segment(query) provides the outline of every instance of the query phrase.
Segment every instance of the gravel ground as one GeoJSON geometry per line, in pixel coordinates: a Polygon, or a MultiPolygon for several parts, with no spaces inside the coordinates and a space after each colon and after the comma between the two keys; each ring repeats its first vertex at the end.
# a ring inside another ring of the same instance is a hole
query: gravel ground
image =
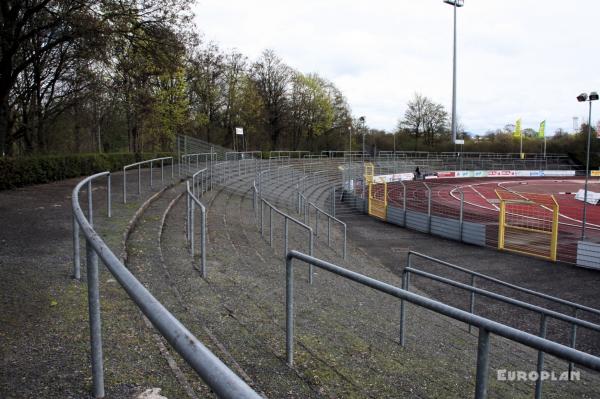
{"type": "MultiPolygon", "coordinates": [[[[91,380],[84,245],[82,240],[82,280],[78,281],[71,279],[72,259],[72,232],[71,193],[79,178],[59,182],[0,192],[0,307],[0,398],[76,398],[91,397],[91,380]]],[[[171,375],[171,371],[152,338],[152,331],[144,324],[140,313],[104,267],[100,275],[106,392],[107,397],[122,398],[132,397],[148,388],[160,387],[158,375],[171,375]]],[[[147,197],[152,191],[144,187],[141,197],[130,193],[127,206],[122,204],[120,177],[113,178],[113,217],[108,222],[105,212],[105,192],[103,187],[94,188],[95,218],[97,230],[116,254],[120,253],[122,235],[131,217],[140,204],[139,199],[147,197]]]]}
{"type": "MultiPolygon", "coordinates": [[[[116,254],[125,249],[131,270],[194,334],[254,388],[267,397],[327,398],[382,397],[468,397],[473,393],[476,335],[467,333],[465,325],[408,305],[407,346],[398,347],[398,301],[318,270],[312,287],[306,283],[306,266],[297,263],[295,281],[296,320],[295,365],[291,369],[285,365],[284,265],[281,219],[274,218],[273,247],[268,244],[268,229],[262,238],[254,220],[251,198],[251,177],[230,180],[228,187],[218,187],[203,198],[209,209],[208,278],[203,280],[192,264],[184,242],[185,199],[180,197],[181,185],[163,192],[142,214],[122,248],[122,236],[132,216],[151,191],[146,189],[139,197],[130,191],[127,206],[120,204],[119,179],[113,179],[114,216],[110,221],[103,215],[103,195],[96,195],[96,228],[116,254]]],[[[0,398],[88,397],[91,389],[85,275],[80,283],[71,279],[71,228],[70,193],[77,180],[0,192],[0,213],[3,227],[0,231],[0,351],[0,398]]],[[[408,249],[424,252],[509,281],[599,307],[593,288],[598,281],[594,273],[447,241],[404,230],[357,214],[349,218],[349,255],[346,261],[324,244],[323,236],[315,242],[315,255],[397,286],[408,249]]],[[[107,397],[131,397],[148,388],[160,387],[166,397],[213,397],[209,389],[157,335],[103,267],[101,282],[107,397]]],[[[495,368],[535,370],[536,352],[493,336],[489,397],[531,397],[533,383],[495,381],[495,368]]],[[[581,382],[544,384],[544,398],[600,397],[599,376],[583,372],[581,382]]],[[[539,321],[482,300],[477,306],[478,313],[535,330],[539,321]]],[[[414,278],[417,292],[464,306],[466,294],[414,278]]],[[[289,248],[306,251],[306,233],[290,226],[289,248]]],[[[270,186],[274,196],[292,197],[293,183],[270,186]]],[[[597,350],[595,338],[582,332],[581,347],[597,350]]],[[[548,369],[565,370],[565,363],[547,356],[548,369]]],[[[325,199],[325,188],[314,187],[310,194],[325,199]]],[[[434,266],[418,263],[421,268],[440,273],[434,266]]],[[[564,339],[559,330],[555,339],[564,339]]],[[[340,232],[333,232],[336,243],[340,232]]]]}

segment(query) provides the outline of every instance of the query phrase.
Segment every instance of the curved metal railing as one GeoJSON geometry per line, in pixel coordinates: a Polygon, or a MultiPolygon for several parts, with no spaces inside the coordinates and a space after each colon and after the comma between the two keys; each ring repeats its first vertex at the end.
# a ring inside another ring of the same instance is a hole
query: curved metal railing
{"type": "Polygon", "coordinates": [[[88,185],[88,202],[92,203],[91,181],[110,174],[109,172],[103,172],[87,177],[78,183],[72,192],[72,206],[75,225],[79,226],[86,241],[87,273],[90,329],[92,354],[93,393],[96,398],[104,397],[104,380],[101,329],[99,283],[98,256],[107,268],[124,289],[133,301],[171,345],[220,398],[251,398],[255,399],[262,398],[207,348],[145,288],[111,250],[93,228],[93,209],[89,208],[88,219],[84,214],[79,203],[79,194],[82,187],[88,185]]]}
{"type": "Polygon", "coordinates": [[[127,165],[123,166],[123,203],[126,203],[127,187],[127,170],[138,166],[138,194],[141,194],[141,169],[142,165],[149,164],[150,173],[149,174],[149,184],[151,188],[153,184],[153,164],[160,161],[161,175],[161,183],[164,182],[164,160],[171,160],[171,178],[175,177],[174,176],[174,162],[173,157],[162,157],[134,163],[127,165]]]}

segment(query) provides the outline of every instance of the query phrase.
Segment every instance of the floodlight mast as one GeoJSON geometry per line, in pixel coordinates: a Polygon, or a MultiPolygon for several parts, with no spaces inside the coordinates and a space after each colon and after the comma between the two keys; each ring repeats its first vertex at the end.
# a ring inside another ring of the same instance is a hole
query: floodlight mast
{"type": "Polygon", "coordinates": [[[577,98],[578,102],[582,102],[589,101],[588,131],[587,141],[586,162],[585,180],[584,189],[584,196],[583,211],[582,222],[581,241],[585,240],[586,215],[587,207],[588,187],[589,165],[590,152],[591,136],[591,117],[592,101],[595,101],[599,99],[599,96],[597,92],[590,92],[589,97],[588,97],[587,93],[581,93],[577,98]]]}
{"type": "Polygon", "coordinates": [[[464,0],[443,0],[444,2],[453,6],[454,10],[454,30],[453,37],[454,35],[453,44],[453,83],[452,106],[452,119],[451,123],[452,139],[452,143],[455,144],[456,143],[457,133],[456,108],[456,71],[457,67],[456,60],[457,47],[456,49],[457,35],[457,7],[464,7],[464,0]]]}

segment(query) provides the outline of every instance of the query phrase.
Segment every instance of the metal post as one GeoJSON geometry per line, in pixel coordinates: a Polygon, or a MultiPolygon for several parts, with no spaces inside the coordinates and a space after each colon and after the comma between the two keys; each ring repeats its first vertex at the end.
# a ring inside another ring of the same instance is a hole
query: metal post
{"type": "Polygon", "coordinates": [[[489,369],[489,331],[483,328],[479,328],[479,333],[477,353],[476,383],[475,392],[475,399],[483,399],[487,398],[487,389],[489,369]]]}
{"type": "Polygon", "coordinates": [[[161,159],[161,184],[164,184],[164,161],[165,160],[161,159]]]}
{"type": "Polygon", "coordinates": [[[456,60],[457,48],[456,44],[457,38],[457,6],[456,2],[459,0],[454,0],[454,29],[453,52],[453,83],[452,106],[452,124],[451,128],[452,132],[452,143],[455,144],[457,135],[456,106],[456,75],[457,65],[456,60]]]}
{"type": "Polygon", "coordinates": [[[260,215],[260,230],[261,238],[263,235],[263,226],[264,208],[264,202],[261,198],[260,215]]]}
{"type": "MultiPolygon", "coordinates": [[[[315,234],[318,238],[319,230],[319,222],[318,224],[319,218],[319,213],[318,208],[317,210],[315,206],[315,216],[316,220],[315,227],[315,234]]],[[[310,203],[309,205],[309,221],[310,219],[310,203]]]]}
{"type": "Polygon", "coordinates": [[[347,229],[345,224],[344,227],[344,236],[343,253],[343,257],[344,261],[346,259],[347,245],[347,229]]]}
{"type": "MultiPolygon", "coordinates": [[[[573,324],[572,323],[571,332],[570,347],[574,349],[575,349],[576,343],[577,329],[577,325],[573,324]]],[[[569,379],[571,379],[571,375],[573,371],[574,366],[573,362],[569,362],[568,368],[569,374],[569,379]]],[[[577,318],[578,316],[578,310],[579,309],[575,308],[574,317],[577,318]]]]}
{"type": "Polygon", "coordinates": [[[153,185],[153,163],[154,162],[150,161],[150,186],[152,189],[153,185]]]}
{"type": "Polygon", "coordinates": [[[287,255],[288,249],[288,218],[286,217],[284,217],[284,256],[287,255]]]}
{"type": "Polygon", "coordinates": [[[286,356],[288,367],[293,367],[293,334],[294,326],[293,293],[293,260],[286,257],[286,356]]]}
{"type": "Polygon", "coordinates": [[[107,215],[110,219],[111,215],[111,176],[109,173],[107,176],[107,215]]]}
{"type": "Polygon", "coordinates": [[[459,219],[460,237],[461,242],[463,239],[464,216],[464,193],[460,187],[459,186],[460,198],[460,210],[459,219]]]}
{"type": "Polygon", "coordinates": [[[74,263],[73,272],[73,278],[80,280],[81,276],[80,273],[80,255],[79,232],[79,225],[74,214],[73,216],[73,259],[74,263]]]}
{"type": "MultiPolygon", "coordinates": [[[[181,161],[180,148],[180,136],[178,135],[176,136],[177,146],[177,150],[178,168],[178,175],[180,178],[181,174],[181,164],[180,159],[181,161]]],[[[174,166],[173,162],[172,165],[174,166]]]]}
{"type": "Polygon", "coordinates": [[[86,240],[87,273],[88,289],[88,301],[91,351],[94,398],[102,398],[105,396],[104,389],[103,357],[102,350],[101,321],[100,305],[99,286],[98,259],[97,254],[88,240],[86,240]]]}
{"type": "Polygon", "coordinates": [[[588,184],[589,168],[590,149],[591,137],[591,111],[592,103],[590,99],[589,104],[588,132],[587,142],[586,161],[585,183],[584,188],[584,199],[583,208],[582,225],[581,240],[585,240],[585,230],[587,211],[588,184]]]}
{"type": "MultiPolygon", "coordinates": [[[[313,256],[314,245],[313,236],[312,232],[310,230],[309,233],[309,255],[312,256],[313,256]]],[[[313,266],[311,263],[309,266],[309,284],[312,284],[313,282],[313,266]]]]}
{"type": "Polygon", "coordinates": [[[331,247],[331,219],[328,215],[327,222],[327,230],[328,242],[328,246],[331,247]]]}
{"type": "Polygon", "coordinates": [[[141,195],[141,164],[139,164],[138,167],[138,195],[141,195]]]}
{"type": "Polygon", "coordinates": [[[124,166],[123,168],[123,202],[125,205],[126,201],[126,170],[124,166]]]}
{"type": "Polygon", "coordinates": [[[206,279],[207,275],[206,270],[206,216],[205,209],[202,209],[201,218],[201,269],[202,277],[206,279]]]}
{"type": "MultiPolygon", "coordinates": [[[[400,305],[400,321],[399,342],[401,346],[405,346],[405,311],[406,313],[405,306],[405,301],[401,298],[400,305]]],[[[402,276],[402,289],[408,291],[408,273],[405,271],[402,276]]],[[[410,267],[410,256],[409,254],[408,263],[407,267],[410,267]]]]}
{"type": "Polygon", "coordinates": [[[174,159],[175,158],[171,157],[171,177],[172,181],[174,177],[174,159]]]}
{"type": "MultiPolygon", "coordinates": [[[[475,292],[473,291],[471,291],[470,296],[470,313],[472,314],[474,313],[475,299],[475,292]]],[[[474,287],[475,285],[475,275],[471,275],[471,286],[474,287]]],[[[469,333],[471,333],[472,327],[471,323],[470,325],[469,323],[469,333]]]]}
{"type": "Polygon", "coordinates": [[[272,246],[273,236],[273,231],[272,214],[272,208],[273,207],[269,206],[269,215],[270,221],[269,219],[270,231],[270,236],[269,240],[270,246],[272,246]]]}
{"type": "Polygon", "coordinates": [[[90,180],[87,185],[88,203],[88,220],[91,226],[93,227],[93,200],[92,185],[92,181],[90,180]]]}
{"type": "Polygon", "coordinates": [[[192,263],[195,255],[194,250],[194,220],[195,202],[192,200],[190,203],[190,252],[192,256],[192,263]]]}
{"type": "MultiPolygon", "coordinates": [[[[545,355],[543,351],[538,351],[537,370],[538,377],[536,381],[535,392],[535,399],[541,399],[542,391],[542,382],[541,373],[544,367],[544,355],[545,355]]],[[[542,338],[546,338],[547,324],[547,318],[545,314],[542,314],[541,317],[540,327],[540,331],[539,336],[542,338]]]]}
{"type": "Polygon", "coordinates": [[[335,218],[336,215],[335,200],[335,195],[336,191],[335,186],[336,185],[332,186],[332,214],[335,218]]]}
{"type": "Polygon", "coordinates": [[[425,182],[424,184],[428,191],[428,232],[431,233],[431,189],[425,182]]]}

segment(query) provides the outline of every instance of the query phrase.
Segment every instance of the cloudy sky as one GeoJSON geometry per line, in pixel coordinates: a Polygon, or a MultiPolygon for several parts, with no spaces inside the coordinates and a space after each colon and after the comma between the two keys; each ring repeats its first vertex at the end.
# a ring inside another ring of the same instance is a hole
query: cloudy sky
{"type": "MultiPolygon", "coordinates": [[[[293,0],[199,0],[195,8],[196,22],[205,39],[214,41],[226,50],[237,49],[254,61],[265,48],[273,49],[287,64],[304,73],[315,72],[334,82],[346,95],[355,116],[365,115],[370,127],[391,131],[405,112],[406,104],[416,91],[451,109],[452,87],[452,7],[441,0],[293,0]]],[[[575,96],[581,92],[600,90],[600,2],[596,0],[517,0],[465,0],[465,6],[458,10],[458,39],[457,110],[460,121],[468,132],[479,133],[502,127],[522,117],[523,127],[537,128],[541,120],[547,120],[547,130],[551,135],[558,127],[572,132],[574,116],[587,119],[587,106],[577,103],[575,96]]],[[[593,120],[600,118],[600,100],[591,114],[593,120]]]]}

